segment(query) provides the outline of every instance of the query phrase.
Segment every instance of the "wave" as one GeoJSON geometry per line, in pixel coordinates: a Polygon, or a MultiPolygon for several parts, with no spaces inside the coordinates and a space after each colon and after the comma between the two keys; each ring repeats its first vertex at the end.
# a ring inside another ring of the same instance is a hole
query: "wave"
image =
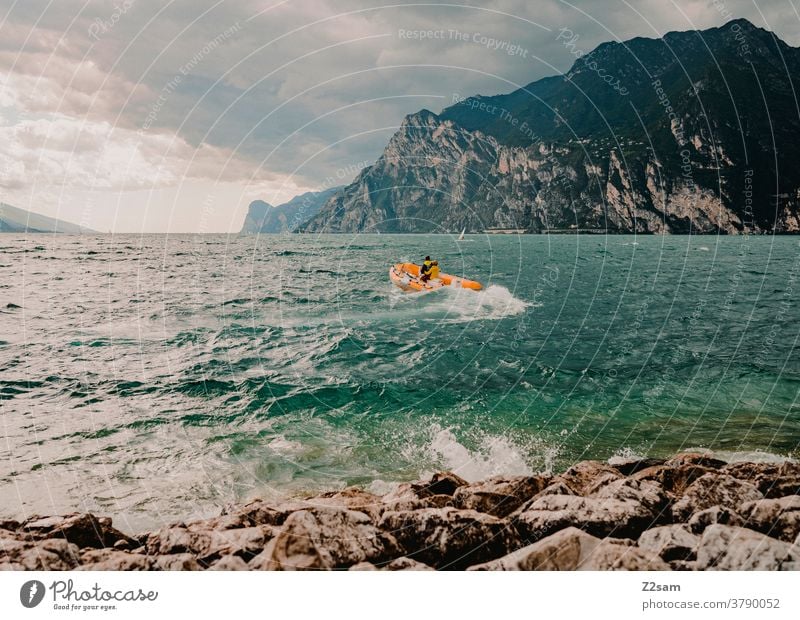
{"type": "Polygon", "coordinates": [[[525,433],[491,432],[472,428],[459,430],[451,426],[444,427],[434,422],[421,437],[417,434],[402,452],[403,459],[410,463],[418,463],[433,470],[448,469],[468,481],[477,481],[493,476],[531,475],[536,472],[553,472],[561,448],[525,433]]]}

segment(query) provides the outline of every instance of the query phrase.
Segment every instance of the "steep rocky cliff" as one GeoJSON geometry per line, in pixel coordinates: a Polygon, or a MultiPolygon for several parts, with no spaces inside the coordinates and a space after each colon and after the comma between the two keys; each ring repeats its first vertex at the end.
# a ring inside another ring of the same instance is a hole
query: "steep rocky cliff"
{"type": "MultiPolygon", "coordinates": [[[[362,171],[353,182],[333,195],[316,215],[297,229],[303,232],[420,232],[514,228],[534,232],[565,229],[588,229],[614,232],[681,233],[800,232],[800,156],[800,112],[793,84],[800,75],[800,51],[742,19],[711,30],[669,33],[661,39],[636,39],[623,43],[605,43],[578,60],[566,75],[542,79],[507,95],[470,97],[436,114],[426,110],[407,116],[376,163],[362,171]]],[[[576,47],[571,32],[556,34],[568,49],[576,47]]]]}

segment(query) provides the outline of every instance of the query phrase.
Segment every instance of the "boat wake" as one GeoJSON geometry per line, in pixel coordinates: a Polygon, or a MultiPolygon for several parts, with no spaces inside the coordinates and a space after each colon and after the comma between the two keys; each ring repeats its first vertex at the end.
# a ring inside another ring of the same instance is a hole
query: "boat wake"
{"type": "Polygon", "coordinates": [[[396,290],[390,294],[391,315],[404,318],[408,316],[419,317],[435,317],[445,323],[462,323],[477,320],[497,320],[522,314],[527,308],[541,306],[515,297],[506,287],[499,285],[492,285],[480,291],[475,291],[453,287],[444,287],[430,291],[411,294],[396,290]]]}
{"type": "Polygon", "coordinates": [[[448,315],[444,320],[445,322],[460,323],[475,320],[497,320],[522,314],[532,304],[516,297],[505,286],[491,285],[482,291],[471,291],[463,289],[447,289],[442,291],[443,295],[436,302],[447,309],[448,315]]]}

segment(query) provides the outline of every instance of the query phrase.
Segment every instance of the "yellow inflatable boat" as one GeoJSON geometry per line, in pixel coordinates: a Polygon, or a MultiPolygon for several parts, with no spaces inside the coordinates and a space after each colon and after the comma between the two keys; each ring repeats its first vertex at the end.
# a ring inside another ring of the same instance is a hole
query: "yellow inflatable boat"
{"type": "Polygon", "coordinates": [[[419,277],[421,269],[419,265],[412,263],[399,263],[392,266],[389,271],[389,275],[392,282],[400,288],[406,291],[424,291],[436,289],[445,286],[455,286],[475,290],[477,291],[482,289],[482,285],[478,282],[458,277],[443,273],[440,273],[438,278],[426,282],[422,282],[419,277]]]}

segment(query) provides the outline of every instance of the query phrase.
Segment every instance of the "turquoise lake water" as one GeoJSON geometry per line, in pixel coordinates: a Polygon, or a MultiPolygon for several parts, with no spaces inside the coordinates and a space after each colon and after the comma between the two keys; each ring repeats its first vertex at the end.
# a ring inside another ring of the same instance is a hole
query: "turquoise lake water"
{"type": "Polygon", "coordinates": [[[631,455],[664,456],[685,448],[708,448],[730,459],[800,457],[800,354],[800,239],[793,237],[481,236],[366,235],[257,237],[134,235],[85,237],[0,235],[0,518],[83,509],[114,515],[120,528],[134,529],[189,516],[211,514],[227,502],[251,497],[288,495],[358,484],[378,492],[446,467],[469,479],[563,468],[580,459],[631,455]],[[483,281],[485,291],[443,290],[424,295],[404,294],[389,283],[388,268],[394,261],[419,261],[426,253],[440,260],[443,271],[483,281]]]}

